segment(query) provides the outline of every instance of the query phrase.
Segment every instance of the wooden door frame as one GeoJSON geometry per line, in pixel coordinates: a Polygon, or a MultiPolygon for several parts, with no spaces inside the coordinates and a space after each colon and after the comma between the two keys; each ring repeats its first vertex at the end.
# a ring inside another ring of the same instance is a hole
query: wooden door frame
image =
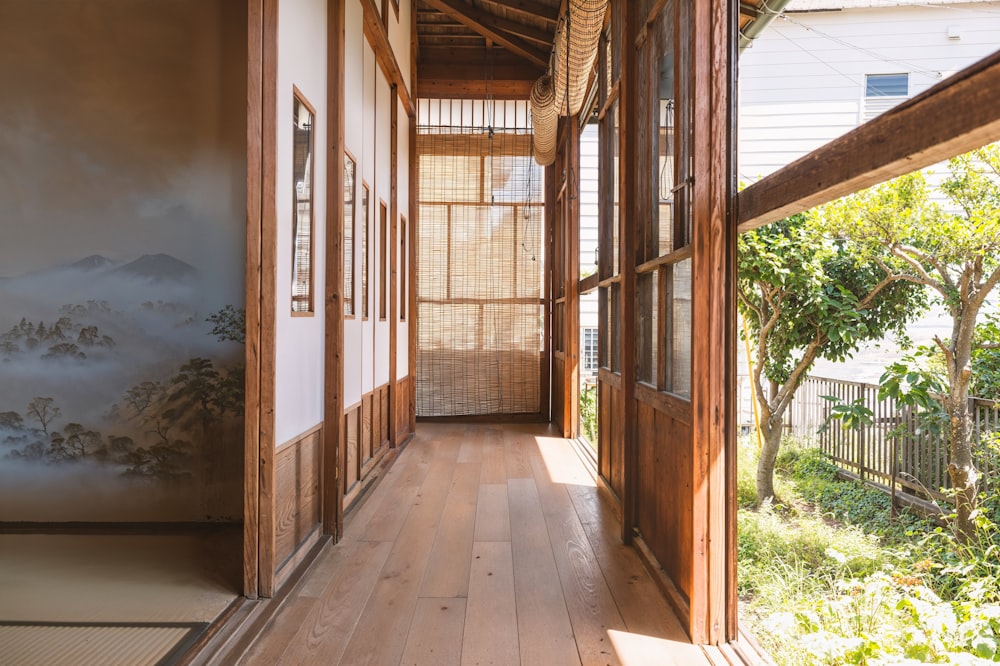
{"type": "Polygon", "coordinates": [[[324,357],[324,426],[321,491],[323,533],[333,537],[335,543],[343,534],[344,488],[341,479],[341,469],[344,456],[344,338],[343,271],[344,192],[345,104],[343,92],[345,84],[345,37],[346,33],[345,0],[327,0],[327,125],[330,138],[327,142],[327,198],[324,357]]]}

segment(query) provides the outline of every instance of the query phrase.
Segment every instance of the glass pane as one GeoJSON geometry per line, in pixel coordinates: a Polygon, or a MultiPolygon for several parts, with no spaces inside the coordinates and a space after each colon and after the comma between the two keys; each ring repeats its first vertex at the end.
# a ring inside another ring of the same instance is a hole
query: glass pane
{"type": "Polygon", "coordinates": [[[637,280],[638,300],[636,313],[637,319],[636,341],[637,345],[638,379],[654,386],[657,384],[657,351],[660,343],[658,333],[658,302],[657,277],[656,272],[639,275],[637,280]]]}
{"type": "Polygon", "coordinates": [[[293,234],[292,312],[313,312],[312,284],[312,249],[313,235],[312,231],[313,151],[313,114],[309,107],[296,96],[293,102],[293,197],[294,201],[292,222],[293,234]]]}
{"type": "Polygon", "coordinates": [[[908,74],[904,73],[899,74],[870,74],[866,76],[866,97],[897,96],[908,96],[908,74]]]}
{"type": "Polygon", "coordinates": [[[672,272],[672,288],[671,292],[672,304],[670,310],[672,321],[672,333],[670,357],[670,370],[671,384],[667,389],[681,396],[690,397],[691,388],[692,314],[692,263],[689,258],[674,265],[672,272]]]}
{"type": "Polygon", "coordinates": [[[355,314],[354,289],[354,275],[355,271],[354,262],[354,242],[356,221],[355,214],[355,198],[356,184],[355,180],[356,166],[354,160],[350,157],[345,155],[344,160],[344,261],[343,272],[344,284],[343,288],[344,314],[350,316],[355,314]]]}

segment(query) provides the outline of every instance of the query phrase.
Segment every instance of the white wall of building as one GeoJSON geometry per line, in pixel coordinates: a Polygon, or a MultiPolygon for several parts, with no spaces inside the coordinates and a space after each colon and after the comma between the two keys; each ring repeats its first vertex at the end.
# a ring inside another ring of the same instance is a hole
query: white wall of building
{"type": "Polygon", "coordinates": [[[327,105],[327,81],[326,0],[284,0],[279,3],[278,30],[277,115],[276,207],[277,211],[276,394],[275,441],[280,446],[323,421],[324,290],[325,260],[326,179],[327,105]],[[310,316],[291,316],[293,179],[292,168],[292,129],[293,85],[299,90],[316,111],[313,152],[313,226],[313,272],[314,314],[310,316]]]}
{"type": "Polygon", "coordinates": [[[738,170],[741,181],[752,183],[859,125],[863,119],[866,74],[908,73],[911,97],[1000,48],[1000,2],[870,2],[819,0],[792,0],[783,17],[776,18],[739,58],[739,125],[738,170]]]}

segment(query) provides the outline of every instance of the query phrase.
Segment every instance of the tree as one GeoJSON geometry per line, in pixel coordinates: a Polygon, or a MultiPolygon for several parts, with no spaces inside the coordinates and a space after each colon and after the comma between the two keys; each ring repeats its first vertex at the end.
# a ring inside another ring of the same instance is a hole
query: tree
{"type": "Polygon", "coordinates": [[[158,382],[147,380],[135,385],[127,390],[124,396],[126,404],[132,408],[137,416],[142,416],[146,409],[159,400],[164,391],[162,385],[158,382]]]}
{"type": "Polygon", "coordinates": [[[218,409],[217,398],[220,376],[209,359],[194,357],[180,367],[178,373],[171,381],[172,391],[167,400],[176,406],[177,414],[190,415],[189,419],[195,417],[199,419],[202,426],[202,434],[206,433],[210,424],[214,419],[218,409]]]}
{"type": "MultiPolygon", "coordinates": [[[[840,235],[866,246],[866,251],[895,275],[930,288],[953,319],[950,339],[935,338],[934,342],[944,358],[946,382],[940,393],[931,393],[946,413],[950,479],[956,494],[956,531],[963,542],[973,537],[978,474],[973,462],[971,422],[968,402],[978,318],[1000,279],[1000,148],[994,145],[949,160],[948,173],[940,187],[948,202],[947,208],[930,201],[925,178],[918,172],[859,193],[828,206],[823,214],[840,235]]],[[[905,400],[908,381],[889,384],[886,393],[905,400]]]]}
{"type": "Polygon", "coordinates": [[[881,339],[891,332],[902,334],[907,321],[919,313],[925,305],[923,290],[879,263],[858,258],[851,243],[830,238],[813,215],[797,215],[739,236],[737,296],[740,312],[748,325],[757,356],[751,378],[760,412],[763,443],[757,471],[757,503],[774,497],[773,470],[780,447],[784,416],[800,384],[817,358],[844,361],[865,341],[881,339]]]}
{"type": "Polygon", "coordinates": [[[40,425],[42,431],[47,438],[49,435],[48,427],[51,422],[60,415],[61,411],[58,407],[54,405],[54,399],[50,397],[35,397],[28,403],[27,413],[29,417],[33,417],[40,425]]]}

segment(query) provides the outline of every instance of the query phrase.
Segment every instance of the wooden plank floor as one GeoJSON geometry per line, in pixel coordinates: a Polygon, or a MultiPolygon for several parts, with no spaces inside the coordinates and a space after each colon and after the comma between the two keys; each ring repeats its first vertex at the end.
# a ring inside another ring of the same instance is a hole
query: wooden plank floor
{"type": "Polygon", "coordinates": [[[327,547],[241,661],[245,664],[445,665],[710,664],[702,649],[691,644],[633,550],[619,543],[619,524],[572,445],[541,426],[502,425],[419,424],[416,435],[374,491],[348,520],[345,536],[339,545],[327,547]]]}

